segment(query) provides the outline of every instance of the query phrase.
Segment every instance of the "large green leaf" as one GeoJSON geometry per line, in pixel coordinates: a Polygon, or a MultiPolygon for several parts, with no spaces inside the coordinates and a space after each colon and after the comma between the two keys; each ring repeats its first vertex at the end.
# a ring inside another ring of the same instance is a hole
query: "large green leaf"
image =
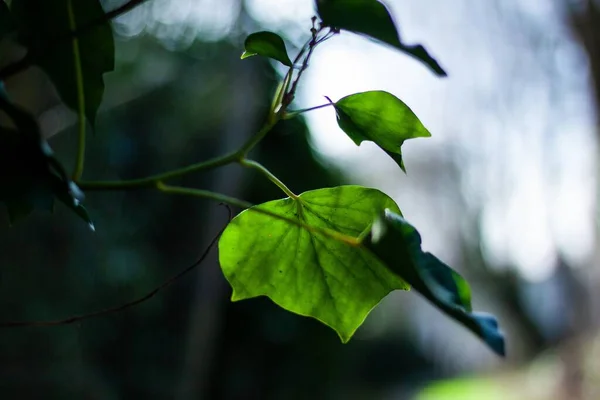
{"type": "Polygon", "coordinates": [[[0,199],[6,206],[11,224],[23,218],[35,209],[52,211],[55,197],[63,202],[87,223],[93,230],[93,225],[85,209],[81,204],[83,195],[75,184],[69,180],[63,168],[55,158],[47,142],[41,138],[38,126],[34,118],[25,111],[9,102],[5,97],[0,97],[0,110],[4,111],[11,119],[17,129],[0,128],[0,199]]]}
{"type": "Polygon", "coordinates": [[[98,108],[102,100],[104,89],[103,74],[114,69],[114,41],[109,21],[97,23],[105,15],[99,0],[13,0],[11,6],[12,11],[18,26],[21,42],[25,45],[37,64],[48,74],[64,102],[73,109],[77,110],[79,102],[75,59],[75,48],[78,48],[83,84],[83,94],[86,116],[93,126],[98,108]],[[75,28],[87,26],[93,22],[95,26],[84,31],[75,42],[69,38],[69,33],[75,28]],[[69,5],[71,1],[72,21],[70,19],[69,5]],[[47,52],[50,47],[51,53],[47,52]]]}
{"type": "Polygon", "coordinates": [[[380,91],[369,91],[346,96],[334,104],[336,111],[338,124],[343,131],[358,145],[365,140],[374,142],[396,161],[399,166],[405,171],[401,150],[401,146],[406,139],[431,136],[430,132],[426,129],[417,117],[405,103],[388,92],[380,91]]]}
{"type": "Polygon", "coordinates": [[[278,35],[272,32],[263,31],[250,34],[245,41],[245,50],[241,57],[243,59],[253,56],[258,55],[274,59],[287,66],[292,66],[292,62],[289,57],[283,39],[278,35]]]}
{"type": "Polygon", "coordinates": [[[437,74],[441,76],[446,76],[446,72],[439,64],[426,50],[422,45],[406,45],[401,41],[395,24],[390,14],[384,5],[379,0],[316,0],[317,9],[320,17],[325,25],[361,34],[388,44],[410,55],[423,62],[437,74]]]}
{"type": "Polygon", "coordinates": [[[244,211],[231,222],[221,237],[219,244],[219,257],[222,270],[233,288],[232,300],[241,300],[263,295],[267,296],[280,306],[297,314],[313,317],[336,330],[343,342],[348,341],[373,307],[390,292],[397,289],[407,289],[405,282],[395,275],[368,250],[360,245],[353,246],[297,225],[302,223],[307,226],[333,230],[355,237],[368,230],[376,215],[388,208],[400,212],[394,201],[380,191],[357,186],[343,186],[305,192],[296,200],[289,198],[268,202],[244,211]],[[295,224],[257,212],[256,208],[299,222],[295,224]]]}
{"type": "Polygon", "coordinates": [[[421,238],[416,229],[412,226],[401,216],[390,210],[385,210],[384,216],[377,220],[371,233],[370,240],[365,241],[366,245],[393,271],[400,276],[422,295],[447,314],[464,325],[478,336],[483,339],[488,346],[499,355],[505,355],[505,346],[503,334],[499,331],[497,320],[488,314],[472,312],[470,288],[465,280],[456,272],[430,253],[421,251],[421,238]]]}

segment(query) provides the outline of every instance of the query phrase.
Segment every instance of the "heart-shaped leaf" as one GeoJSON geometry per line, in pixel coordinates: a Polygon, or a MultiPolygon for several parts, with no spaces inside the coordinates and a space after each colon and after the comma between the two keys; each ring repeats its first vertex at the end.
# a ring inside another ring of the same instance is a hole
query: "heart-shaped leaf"
{"type": "Polygon", "coordinates": [[[263,31],[250,34],[245,41],[245,50],[241,57],[243,59],[253,56],[258,55],[270,58],[278,61],[285,65],[290,67],[292,66],[292,62],[289,57],[283,39],[278,35],[272,32],[263,31]]]}
{"type": "Polygon", "coordinates": [[[394,47],[416,58],[424,63],[439,76],[446,76],[446,72],[439,64],[426,50],[422,45],[406,45],[401,41],[395,24],[390,14],[384,5],[379,0],[316,0],[317,9],[320,17],[325,25],[365,35],[394,47]]]}
{"type": "Polygon", "coordinates": [[[371,233],[370,240],[365,241],[367,246],[393,271],[400,276],[427,299],[451,317],[465,326],[482,339],[497,354],[504,356],[505,352],[504,337],[495,318],[488,314],[472,312],[470,288],[465,280],[457,273],[433,255],[421,250],[421,238],[416,229],[412,226],[401,216],[390,210],[386,210],[382,217],[375,222],[371,233]]]}
{"type": "Polygon", "coordinates": [[[390,271],[369,250],[358,244],[353,246],[316,232],[305,229],[300,225],[333,230],[354,237],[368,231],[376,215],[387,208],[400,212],[393,200],[380,191],[357,186],[342,186],[305,192],[297,200],[288,198],[265,203],[246,210],[233,219],[222,235],[219,244],[219,257],[222,270],[233,289],[232,301],[241,300],[264,295],[280,306],[294,313],[315,318],[334,329],[344,343],[348,341],[372,309],[390,292],[397,289],[407,289],[406,283],[390,271]],[[298,222],[298,225],[257,212],[258,208],[298,222]]]}
{"type": "Polygon", "coordinates": [[[50,77],[62,99],[71,109],[78,110],[80,103],[80,96],[78,96],[77,69],[81,71],[83,101],[86,117],[94,126],[96,114],[102,100],[104,89],[103,74],[114,69],[114,41],[109,21],[102,21],[104,13],[99,0],[13,0],[11,6],[12,13],[16,20],[21,41],[28,49],[35,61],[50,77]],[[91,23],[95,24],[80,34],[77,39],[69,39],[70,31],[87,26],[91,23]],[[81,63],[76,65],[77,57],[81,63]]]}
{"type": "Polygon", "coordinates": [[[358,145],[365,140],[374,142],[396,161],[400,168],[405,171],[401,150],[401,146],[406,139],[431,136],[430,132],[426,129],[418,118],[405,103],[388,92],[382,91],[369,91],[346,96],[334,104],[336,111],[338,126],[358,145]]]}

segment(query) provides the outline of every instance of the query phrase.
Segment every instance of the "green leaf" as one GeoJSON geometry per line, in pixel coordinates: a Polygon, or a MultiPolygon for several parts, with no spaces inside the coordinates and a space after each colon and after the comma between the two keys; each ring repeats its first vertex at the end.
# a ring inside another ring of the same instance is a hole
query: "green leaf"
{"type": "Polygon", "coordinates": [[[78,93],[75,63],[75,46],[79,49],[83,82],[83,91],[86,117],[94,126],[96,114],[102,100],[104,89],[103,74],[114,69],[114,41],[109,21],[97,22],[102,20],[104,13],[99,0],[13,0],[11,7],[13,15],[16,20],[20,36],[20,40],[28,49],[35,61],[48,75],[54,84],[63,101],[74,110],[78,110],[78,93]],[[90,23],[96,24],[80,34],[76,41],[69,38],[71,27],[69,8],[69,1],[72,1],[72,15],[74,28],[88,27],[90,23]]]}
{"type": "Polygon", "coordinates": [[[403,171],[405,170],[401,152],[401,146],[406,139],[431,136],[430,132],[426,129],[417,117],[407,105],[399,99],[388,92],[380,91],[369,91],[346,96],[334,104],[336,111],[338,126],[358,145],[365,140],[372,141],[385,151],[388,155],[394,159],[403,171]]]}
{"type": "Polygon", "coordinates": [[[252,56],[259,55],[277,60],[283,64],[290,67],[292,66],[292,62],[289,57],[283,39],[278,35],[274,33],[266,31],[264,31],[251,34],[245,39],[245,50],[240,59],[244,59],[252,56]]]}
{"type": "Polygon", "coordinates": [[[424,63],[439,76],[447,76],[446,72],[439,64],[426,50],[422,45],[406,45],[401,41],[395,24],[390,14],[384,5],[379,0],[316,0],[317,9],[324,25],[365,35],[394,47],[414,57],[424,63]]]}
{"type": "Polygon", "coordinates": [[[334,329],[343,342],[347,342],[362,323],[370,311],[390,292],[397,289],[407,290],[405,282],[395,275],[368,250],[359,244],[353,246],[280,219],[256,212],[256,208],[274,213],[313,227],[331,229],[356,238],[369,230],[374,218],[386,208],[400,212],[393,200],[380,191],[357,186],[343,186],[305,192],[296,200],[288,198],[265,203],[246,210],[233,219],[221,237],[219,244],[220,264],[225,276],[233,288],[232,300],[236,301],[264,295],[283,308],[300,315],[313,317],[334,329]]]}
{"type": "Polygon", "coordinates": [[[465,280],[457,273],[433,255],[421,250],[421,238],[416,229],[412,226],[401,216],[390,210],[385,210],[384,214],[375,223],[369,240],[366,244],[390,269],[400,276],[427,299],[451,317],[465,326],[482,339],[495,352],[500,355],[505,356],[505,345],[503,335],[499,329],[495,318],[485,313],[472,312],[470,288],[465,280]]]}
{"type": "Polygon", "coordinates": [[[35,120],[30,114],[9,102],[6,98],[0,96],[0,110],[4,111],[11,119],[17,130],[0,127],[0,201],[6,204],[11,225],[25,217],[35,209],[52,211],[55,197],[61,200],[92,227],[90,218],[80,202],[83,198],[83,193],[69,179],[60,163],[55,159],[47,142],[41,138],[38,125],[35,120]]]}

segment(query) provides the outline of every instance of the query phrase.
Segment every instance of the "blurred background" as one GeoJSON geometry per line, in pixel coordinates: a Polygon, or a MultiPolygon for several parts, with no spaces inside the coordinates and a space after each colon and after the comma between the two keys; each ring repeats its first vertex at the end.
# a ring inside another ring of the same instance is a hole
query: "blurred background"
{"type": "MultiPolygon", "coordinates": [[[[368,142],[357,148],[336,125],[333,109],[325,108],[279,124],[254,154],[296,192],[350,182],[380,188],[397,200],[406,218],[421,230],[425,247],[462,273],[472,286],[475,308],[497,314],[507,338],[508,358],[499,360],[472,335],[412,293],[392,293],[374,310],[349,344],[341,344],[336,334],[316,321],[285,312],[265,298],[230,303],[230,291],[218,267],[216,252],[190,275],[150,301],[122,313],[61,327],[0,330],[0,389],[5,399],[440,399],[600,399],[600,255],[597,206],[599,198],[598,115],[600,88],[600,4],[592,0],[507,0],[501,1],[387,0],[405,41],[423,43],[447,70],[449,78],[439,79],[410,57],[346,32],[318,48],[300,86],[295,108],[312,107],[362,90],[386,90],[406,101],[432,133],[433,138],[408,141],[403,148],[408,175],[368,142]]],[[[107,90],[94,134],[89,136],[86,180],[135,178],[195,162],[236,148],[260,126],[267,112],[275,86],[284,71],[262,58],[239,60],[246,34],[267,28],[285,36],[291,54],[308,38],[314,9],[311,0],[154,0],[115,20],[117,71],[106,75],[107,90]]],[[[55,319],[117,305],[141,296],[194,261],[227,220],[227,211],[212,202],[139,191],[88,193],[86,204],[96,224],[96,233],[62,207],[53,215],[40,212],[9,229],[6,214],[0,212],[0,321],[55,319]]],[[[12,98],[36,114],[53,148],[67,167],[74,165],[75,115],[61,104],[43,72],[33,68],[4,82],[12,98]]],[[[214,190],[257,203],[281,197],[279,190],[257,175],[234,166],[180,180],[183,185],[214,190]]],[[[19,59],[23,50],[5,41],[0,44],[0,65],[19,59]]],[[[122,2],[104,1],[106,11],[122,2]]]]}

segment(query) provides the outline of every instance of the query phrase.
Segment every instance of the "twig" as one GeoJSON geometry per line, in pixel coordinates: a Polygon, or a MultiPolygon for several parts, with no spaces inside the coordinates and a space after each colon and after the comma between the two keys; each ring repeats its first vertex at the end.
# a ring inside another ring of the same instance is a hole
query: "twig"
{"type": "Polygon", "coordinates": [[[332,37],[340,31],[332,28],[321,38],[317,36],[326,28],[322,25],[317,29],[315,25],[317,18],[313,16],[312,20],[313,24],[311,31],[311,38],[303,48],[293,63],[295,65],[303,54],[305,50],[309,50],[301,65],[289,91],[284,95],[284,108],[288,106],[293,100],[300,80],[304,71],[308,68],[309,62],[313,52],[317,46],[332,37]]]}
{"type": "MultiPolygon", "coordinates": [[[[212,240],[201,256],[194,263],[164,282],[160,285],[145,295],[137,299],[118,306],[100,310],[93,312],[69,317],[64,319],[39,321],[18,321],[0,322],[0,328],[35,327],[45,327],[66,325],[97,317],[103,316],[120,312],[128,309],[144,302],[152,298],[190,272],[202,263],[208,255],[215,244],[225,229],[225,225],[212,240]]],[[[226,205],[229,213],[228,223],[232,218],[232,211],[230,207],[226,205]]]]}
{"type": "MultiPolygon", "coordinates": [[[[82,25],[76,29],[56,37],[53,42],[48,44],[43,53],[37,53],[36,58],[49,56],[56,47],[63,42],[79,36],[102,23],[113,19],[131,10],[144,3],[149,0],[129,0],[129,1],[113,10],[110,11],[98,18],[94,19],[87,23],[82,25]]],[[[29,52],[21,59],[8,65],[0,70],[0,81],[4,80],[26,69],[35,62],[35,57],[29,52]]]]}

